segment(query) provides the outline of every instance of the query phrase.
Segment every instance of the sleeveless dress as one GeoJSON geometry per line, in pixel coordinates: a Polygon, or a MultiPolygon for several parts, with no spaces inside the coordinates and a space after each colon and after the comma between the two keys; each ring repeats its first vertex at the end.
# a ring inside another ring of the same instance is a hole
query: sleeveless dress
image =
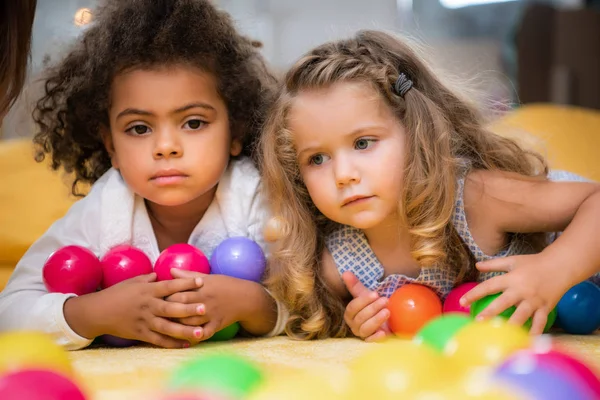
{"type": "MultiPolygon", "coordinates": [[[[371,248],[364,233],[360,230],[346,225],[341,225],[326,238],[326,246],[333,258],[340,275],[346,271],[352,271],[367,289],[377,291],[381,296],[389,297],[397,289],[407,283],[416,283],[425,285],[433,289],[443,299],[454,287],[457,276],[457,272],[436,265],[426,268],[422,268],[419,275],[415,278],[399,274],[391,274],[384,278],[384,269],[371,248]]],[[[461,174],[457,181],[455,207],[451,220],[461,239],[466,245],[477,262],[524,253],[516,241],[510,241],[506,248],[494,255],[487,255],[478,246],[470,232],[466,217],[463,198],[465,174],[461,174]]],[[[551,171],[547,177],[553,181],[572,181],[589,182],[589,180],[565,171],[551,171]]],[[[478,281],[484,281],[502,272],[480,273],[478,281]]],[[[552,233],[547,236],[550,243],[561,233],[552,233]]],[[[600,273],[590,279],[600,285],[600,273]]]]}

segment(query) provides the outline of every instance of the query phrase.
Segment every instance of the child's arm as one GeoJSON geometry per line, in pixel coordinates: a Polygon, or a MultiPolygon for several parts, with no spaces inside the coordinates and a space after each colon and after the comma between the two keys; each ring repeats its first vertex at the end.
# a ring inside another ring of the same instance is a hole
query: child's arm
{"type": "MultiPolygon", "coordinates": [[[[98,225],[100,215],[94,194],[90,193],[87,197],[74,204],[65,217],[57,221],[39,240],[35,242],[19,262],[7,286],[0,294],[0,331],[30,329],[48,333],[60,345],[70,350],[78,349],[88,346],[96,335],[108,333],[123,334],[133,339],[145,340],[155,344],[170,347],[183,347],[188,340],[195,340],[192,328],[176,324],[167,324],[169,318],[183,315],[182,310],[189,315],[195,315],[196,310],[182,304],[166,308],[152,318],[147,314],[168,304],[161,298],[170,294],[169,290],[170,286],[159,283],[138,282],[134,285],[117,285],[100,292],[77,297],[73,294],[49,293],[44,285],[42,275],[43,265],[52,252],[65,245],[77,245],[89,248],[92,252],[97,253],[95,246],[99,241],[97,230],[93,228],[98,225]],[[135,323],[140,326],[138,316],[143,315],[155,326],[133,336],[131,326],[135,323]],[[153,306],[141,309],[135,305],[149,305],[149,296],[153,293],[159,298],[151,302],[153,306]],[[124,323],[123,319],[116,321],[118,316],[126,317],[128,314],[132,317],[124,323]],[[168,338],[164,335],[177,337],[177,339],[168,338]],[[143,292],[146,296],[134,296],[143,292]]],[[[198,285],[189,280],[177,286],[187,290],[198,285]]]]}
{"type": "Polygon", "coordinates": [[[504,292],[480,314],[482,318],[491,317],[514,305],[518,308],[510,320],[520,325],[533,315],[532,334],[542,333],[548,313],[570,287],[588,278],[600,270],[600,185],[592,183],[568,182],[554,182],[525,177],[515,174],[487,171],[478,171],[470,175],[465,185],[465,207],[470,230],[482,248],[508,232],[553,232],[564,231],[560,237],[539,254],[507,257],[479,263],[477,267],[483,271],[504,271],[508,273],[483,282],[463,297],[465,306],[489,294],[504,292]]]}
{"type": "Polygon", "coordinates": [[[203,315],[199,316],[179,319],[181,323],[192,326],[202,326],[202,333],[201,340],[209,339],[218,331],[238,321],[244,330],[254,336],[265,336],[274,329],[278,318],[278,306],[273,298],[260,283],[244,280],[223,275],[206,275],[183,270],[171,269],[172,275],[176,278],[202,277],[204,282],[202,288],[174,294],[168,297],[167,300],[185,304],[201,304],[203,308],[203,315]]]}

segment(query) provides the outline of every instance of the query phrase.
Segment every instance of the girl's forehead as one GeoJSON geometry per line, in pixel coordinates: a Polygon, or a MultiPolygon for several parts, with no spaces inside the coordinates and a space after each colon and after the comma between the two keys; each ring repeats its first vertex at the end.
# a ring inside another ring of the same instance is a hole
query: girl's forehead
{"type": "Polygon", "coordinates": [[[306,90],[299,92],[292,101],[288,113],[288,124],[291,129],[309,126],[339,126],[360,124],[363,120],[384,120],[392,117],[391,111],[377,92],[367,84],[359,83],[347,83],[343,82],[324,88],[306,90]]]}

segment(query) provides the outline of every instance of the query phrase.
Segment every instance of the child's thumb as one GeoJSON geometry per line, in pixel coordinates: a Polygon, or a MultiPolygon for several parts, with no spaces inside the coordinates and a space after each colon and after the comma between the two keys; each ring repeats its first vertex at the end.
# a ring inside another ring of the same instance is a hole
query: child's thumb
{"type": "Polygon", "coordinates": [[[342,279],[345,285],[350,293],[354,298],[358,297],[366,291],[371,291],[365,287],[355,275],[351,271],[347,271],[342,274],[342,279]]]}

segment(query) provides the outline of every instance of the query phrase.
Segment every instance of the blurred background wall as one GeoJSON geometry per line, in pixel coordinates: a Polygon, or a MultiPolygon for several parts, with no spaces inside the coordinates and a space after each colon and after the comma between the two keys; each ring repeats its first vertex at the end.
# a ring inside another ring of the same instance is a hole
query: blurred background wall
{"type": "MultiPolygon", "coordinates": [[[[424,44],[423,49],[437,68],[465,79],[486,99],[511,107],[523,102],[541,101],[574,104],[581,103],[581,86],[590,90],[590,95],[584,95],[584,106],[600,108],[600,99],[595,98],[590,87],[600,96],[600,13],[597,0],[355,0],[214,0],[218,6],[231,13],[242,31],[263,43],[263,53],[277,70],[283,71],[296,59],[312,47],[329,40],[350,35],[359,29],[369,28],[391,30],[408,36],[424,44]],[[576,66],[566,65],[560,58],[565,58],[570,64],[574,56],[568,52],[581,45],[577,54],[592,54],[576,60],[576,66]],[[565,38],[561,29],[573,37],[565,38]]],[[[96,0],[38,0],[38,9],[34,26],[31,67],[28,86],[2,125],[3,138],[30,136],[34,128],[30,115],[33,103],[40,95],[39,77],[45,66],[58,61],[74,39],[84,31],[93,17],[96,0]]]]}

